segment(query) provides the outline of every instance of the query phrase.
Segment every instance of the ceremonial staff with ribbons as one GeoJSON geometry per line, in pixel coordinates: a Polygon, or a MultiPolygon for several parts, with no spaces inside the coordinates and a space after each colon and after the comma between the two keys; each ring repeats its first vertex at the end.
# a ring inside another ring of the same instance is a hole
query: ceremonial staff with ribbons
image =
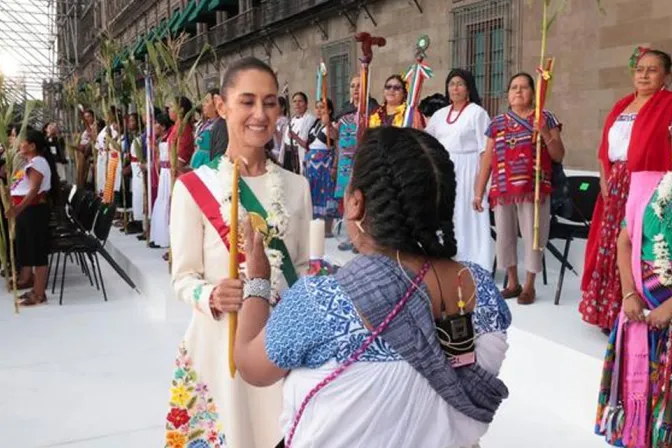
{"type": "Polygon", "coordinates": [[[372,49],[374,46],[383,47],[387,44],[384,37],[375,37],[365,32],[360,32],[355,35],[355,40],[361,43],[362,55],[360,58],[361,65],[360,76],[360,93],[357,115],[357,138],[359,142],[368,127],[369,121],[370,76],[370,65],[373,58],[372,49]]]}
{"type": "Polygon", "coordinates": [[[418,106],[420,102],[420,98],[423,84],[426,79],[430,79],[433,75],[432,69],[423,62],[426,57],[426,51],[430,44],[429,36],[423,35],[418,40],[416,44],[415,55],[416,62],[408,70],[404,78],[409,87],[408,88],[407,106],[406,108],[402,127],[412,127],[419,129],[423,127],[419,119],[416,119],[418,106]]]}

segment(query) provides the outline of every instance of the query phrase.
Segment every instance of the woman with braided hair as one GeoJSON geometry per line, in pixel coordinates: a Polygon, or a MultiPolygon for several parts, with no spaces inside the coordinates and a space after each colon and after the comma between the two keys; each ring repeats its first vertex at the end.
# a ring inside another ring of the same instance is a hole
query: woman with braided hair
{"type": "MultiPolygon", "coordinates": [[[[451,448],[475,446],[486,431],[502,401],[509,395],[506,386],[497,376],[508,348],[506,333],[512,315],[487,271],[474,263],[453,261],[457,252],[453,222],[456,186],[453,162],[436,138],[414,129],[385,127],[367,131],[355,157],[351,181],[345,195],[345,219],[348,232],[360,255],[331,276],[305,277],[284,293],[272,314],[262,291],[242,302],[234,352],[236,366],[246,382],[263,387],[284,380],[284,405],[282,417],[286,445],[296,448],[312,446],[331,447],[339,446],[451,448]],[[310,401],[317,393],[319,400],[310,401]]],[[[260,235],[251,231],[247,225],[246,260],[249,278],[268,278],[269,270],[260,235]]]]}

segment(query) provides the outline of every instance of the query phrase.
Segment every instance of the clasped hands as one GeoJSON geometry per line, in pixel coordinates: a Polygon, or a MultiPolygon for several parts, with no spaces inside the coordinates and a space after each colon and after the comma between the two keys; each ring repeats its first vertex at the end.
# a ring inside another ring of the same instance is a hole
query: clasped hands
{"type": "MultiPolygon", "coordinates": [[[[248,217],[244,224],[245,250],[245,254],[247,273],[248,278],[259,278],[270,279],[271,270],[269,261],[265,251],[263,235],[258,231],[253,229],[251,222],[248,217]]],[[[243,296],[244,277],[241,273],[241,279],[223,279],[217,284],[212,293],[210,299],[210,306],[215,316],[230,312],[238,312],[242,306],[243,296]]]]}
{"type": "Polygon", "coordinates": [[[647,315],[644,314],[645,307],[640,296],[637,294],[625,298],[623,305],[623,310],[628,319],[635,322],[645,322],[651,327],[662,329],[669,325],[669,324],[672,319],[672,302],[668,301],[654,309],[647,315]]]}

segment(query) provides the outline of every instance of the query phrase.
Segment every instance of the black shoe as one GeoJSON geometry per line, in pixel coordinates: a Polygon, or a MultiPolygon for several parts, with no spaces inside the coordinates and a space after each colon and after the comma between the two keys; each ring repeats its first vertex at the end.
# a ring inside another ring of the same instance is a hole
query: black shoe
{"type": "Polygon", "coordinates": [[[146,235],[142,234],[135,237],[140,241],[146,241],[147,239],[146,235]]]}
{"type": "Polygon", "coordinates": [[[158,245],[157,246],[154,242],[150,242],[149,245],[150,248],[155,249],[159,249],[162,247],[158,245]]]}

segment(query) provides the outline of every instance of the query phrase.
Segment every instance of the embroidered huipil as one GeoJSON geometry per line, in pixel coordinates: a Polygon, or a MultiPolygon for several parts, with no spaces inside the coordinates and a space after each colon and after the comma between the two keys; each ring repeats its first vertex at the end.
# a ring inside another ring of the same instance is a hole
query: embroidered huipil
{"type": "MultiPolygon", "coordinates": [[[[228,367],[228,320],[225,314],[218,321],[213,318],[209,304],[209,298],[217,283],[228,276],[228,251],[219,234],[205,216],[183,183],[179,180],[175,185],[171,207],[170,228],[172,255],[172,278],[175,295],[193,307],[193,316],[178,352],[170,396],[171,403],[166,424],[166,446],[192,446],[188,444],[171,443],[170,440],[203,440],[197,447],[260,448],[273,448],[282,438],[279,421],[282,383],[266,388],[253,387],[244,382],[238,374],[231,380],[228,367]]],[[[296,269],[300,275],[307,270],[309,257],[308,243],[309,225],[312,215],[310,195],[306,179],[284,170],[279,169],[285,195],[284,207],[290,218],[285,244],[296,269]]],[[[207,165],[187,175],[198,175],[218,201],[222,200],[220,172],[207,165]]],[[[271,192],[266,191],[266,175],[243,178],[267,211],[270,207],[271,192]]],[[[287,287],[283,277],[280,290],[287,287]]]]}
{"type": "MultiPolygon", "coordinates": [[[[359,360],[335,380],[319,392],[307,407],[295,434],[292,447],[354,447],[383,448],[392,447],[453,448],[470,446],[486,433],[489,425],[470,418],[445,402],[422,375],[400,356],[382,337],[378,337],[359,360]]],[[[280,368],[291,370],[284,385],[282,424],[286,435],[304,399],[315,386],[351,357],[370,334],[351,299],[334,276],[304,277],[285,293],[266,325],[266,352],[269,359],[280,368]]],[[[498,374],[508,348],[506,331],[511,321],[511,315],[489,273],[474,263],[465,263],[472,275],[476,286],[476,305],[472,318],[476,337],[476,359],[480,366],[494,375],[498,374]]]]}
{"type": "MultiPolygon", "coordinates": [[[[521,202],[533,202],[535,187],[534,177],[536,162],[536,142],[532,141],[532,132],[509,115],[514,113],[510,111],[494,118],[486,132],[486,136],[495,140],[494,154],[492,161],[492,171],[491,188],[489,196],[491,206],[521,202]]],[[[546,146],[542,140],[541,161],[542,174],[540,195],[542,202],[551,192],[551,159],[546,146]]],[[[544,110],[543,115],[549,130],[559,126],[557,119],[551,112],[544,110]]],[[[518,117],[518,119],[529,123],[529,127],[533,127],[534,113],[526,118],[518,117]]]]}

